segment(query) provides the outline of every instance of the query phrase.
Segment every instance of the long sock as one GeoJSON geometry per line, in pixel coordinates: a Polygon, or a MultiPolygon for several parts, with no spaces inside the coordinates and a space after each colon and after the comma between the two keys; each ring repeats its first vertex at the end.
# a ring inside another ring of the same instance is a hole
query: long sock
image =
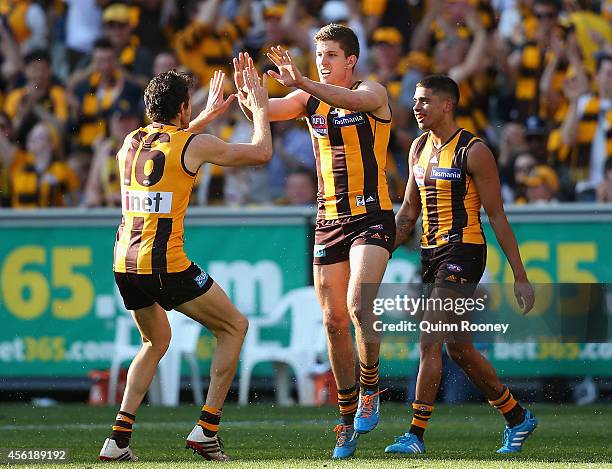
{"type": "Polygon", "coordinates": [[[338,390],[338,402],[340,413],[340,420],[343,425],[352,425],[354,421],[354,417],[358,406],[358,397],[357,386],[355,384],[350,388],[338,390]]]}
{"type": "Polygon", "coordinates": [[[494,400],[490,400],[489,403],[490,404],[502,413],[509,427],[512,427],[519,424],[524,420],[525,414],[525,410],[514,398],[508,388],[504,386],[500,397],[494,400]]]}
{"type": "Polygon", "coordinates": [[[434,406],[430,404],[422,402],[417,400],[413,402],[412,406],[413,410],[413,417],[409,431],[411,433],[417,436],[420,441],[424,441],[423,440],[424,433],[428,425],[429,420],[434,409],[434,406]]]}
{"type": "Polygon", "coordinates": [[[119,411],[116,417],[115,423],[112,427],[112,432],[110,438],[114,440],[119,448],[124,448],[129,446],[130,440],[132,433],[132,426],[135,421],[135,415],[123,411],[119,411]]]}
{"type": "Polygon", "coordinates": [[[377,391],[379,384],[379,363],[378,361],[373,365],[366,365],[360,362],[360,387],[362,391],[377,391]]]}
{"type": "Polygon", "coordinates": [[[201,409],[201,414],[200,418],[197,423],[199,425],[202,427],[204,435],[208,437],[213,437],[218,433],[222,412],[222,410],[207,405],[203,405],[201,409]]]}

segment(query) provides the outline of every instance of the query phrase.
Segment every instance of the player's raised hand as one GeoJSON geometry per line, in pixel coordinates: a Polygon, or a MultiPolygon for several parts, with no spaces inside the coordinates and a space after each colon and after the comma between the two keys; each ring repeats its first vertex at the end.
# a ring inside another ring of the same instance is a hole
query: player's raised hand
{"type": "Polygon", "coordinates": [[[206,106],[204,111],[207,115],[209,119],[213,119],[219,115],[223,114],[235,99],[237,95],[233,94],[229,95],[227,99],[224,99],[223,93],[225,73],[219,70],[214,72],[213,78],[210,81],[209,92],[206,106]]]}
{"type": "Polygon", "coordinates": [[[271,70],[267,72],[269,76],[275,79],[284,86],[291,87],[298,86],[303,79],[303,75],[293,60],[289,52],[281,46],[271,47],[271,52],[266,54],[269,59],[278,67],[279,73],[271,70]]]}
{"type": "Polygon", "coordinates": [[[244,85],[243,89],[246,89],[246,96],[244,100],[241,99],[242,103],[253,113],[260,110],[267,110],[268,104],[267,77],[266,75],[263,76],[263,80],[261,80],[255,68],[248,67],[242,71],[244,85]]]}
{"type": "Polygon", "coordinates": [[[514,291],[517,302],[519,306],[522,310],[524,315],[528,313],[533,307],[535,302],[535,294],[532,286],[528,280],[522,281],[515,281],[514,286],[514,291]]]}
{"type": "Polygon", "coordinates": [[[241,100],[246,98],[246,93],[245,84],[243,76],[243,71],[250,68],[255,68],[253,60],[248,53],[244,52],[239,52],[238,57],[233,58],[234,74],[234,80],[236,88],[238,91],[238,96],[241,100]]]}

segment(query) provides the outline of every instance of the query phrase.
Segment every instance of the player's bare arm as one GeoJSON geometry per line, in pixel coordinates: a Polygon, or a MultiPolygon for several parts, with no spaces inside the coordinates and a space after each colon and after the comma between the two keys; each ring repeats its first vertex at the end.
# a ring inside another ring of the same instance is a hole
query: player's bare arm
{"type": "MultiPolygon", "coordinates": [[[[300,90],[296,90],[281,98],[273,98],[269,100],[269,117],[270,121],[279,121],[290,120],[305,116],[306,110],[306,103],[309,96],[305,91],[300,90]]],[[[251,68],[255,68],[252,58],[246,53],[240,52],[237,58],[233,59],[235,85],[238,91],[238,101],[242,111],[249,120],[253,120],[250,110],[243,104],[246,97],[246,91],[243,76],[243,71],[251,68]]]]}
{"type": "Polygon", "coordinates": [[[225,76],[224,72],[217,70],[214,74],[210,81],[208,98],[206,106],[195,119],[191,121],[187,130],[193,133],[201,133],[207,124],[226,111],[235,99],[237,95],[231,94],[226,100],[223,95],[223,88],[225,76]]]}
{"type": "MultiPolygon", "coordinates": [[[[386,89],[378,83],[371,81],[364,81],[356,89],[352,90],[346,87],[314,81],[304,76],[299,69],[288,51],[281,47],[271,47],[271,52],[266,55],[278,68],[278,72],[268,71],[269,75],[287,87],[296,87],[334,107],[362,112],[370,112],[384,119],[390,118],[390,111],[388,107],[388,99],[386,89]]],[[[335,53],[332,51],[317,52],[317,54],[324,53],[335,53]]]]}
{"type": "Polygon", "coordinates": [[[204,161],[224,166],[232,166],[255,165],[267,163],[271,159],[272,153],[272,146],[268,112],[267,79],[264,75],[262,82],[257,74],[255,68],[243,70],[243,75],[246,91],[246,96],[244,104],[253,116],[254,132],[250,143],[229,144],[214,136],[205,134],[196,136],[188,147],[185,159],[185,163],[188,169],[195,172],[204,161]]]}
{"type": "Polygon", "coordinates": [[[504,252],[513,271],[515,282],[515,295],[519,305],[525,315],[531,310],[535,301],[534,291],[529,281],[521,258],[516,239],[508,221],[504,210],[497,167],[491,151],[483,143],[477,142],[470,148],[468,155],[468,169],[474,180],[483,206],[488,217],[496,238],[504,252]]]}
{"type": "Polygon", "coordinates": [[[422,209],[421,205],[421,201],[413,172],[413,162],[416,146],[418,139],[415,139],[411,146],[408,159],[409,175],[407,186],[402,204],[396,216],[396,235],[394,249],[405,242],[409,237],[413,231],[422,209]]]}

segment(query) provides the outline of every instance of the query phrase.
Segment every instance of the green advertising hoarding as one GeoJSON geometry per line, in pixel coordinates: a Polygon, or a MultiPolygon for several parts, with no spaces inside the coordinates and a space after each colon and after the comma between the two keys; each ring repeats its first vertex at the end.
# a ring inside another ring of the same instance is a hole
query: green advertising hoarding
{"type": "MultiPolygon", "coordinates": [[[[0,377],[84,377],[90,370],[108,368],[112,351],[115,316],[121,314],[111,271],[114,236],[119,215],[114,211],[55,211],[29,213],[0,212],[0,306],[0,377]]],[[[241,311],[248,315],[266,315],[287,291],[310,283],[310,211],[306,209],[283,209],[231,210],[225,209],[192,209],[187,217],[186,250],[191,259],[209,272],[226,290],[241,311]]],[[[607,247],[612,220],[611,208],[573,205],[564,207],[510,210],[510,216],[530,278],[537,283],[573,282],[609,282],[612,278],[612,254],[607,247]]],[[[502,375],[509,376],[556,375],[612,375],[612,349],[610,344],[492,344],[486,350],[502,375]]],[[[383,372],[388,376],[405,376],[414,371],[418,352],[417,345],[395,337],[384,342],[382,348],[383,372]]],[[[412,282],[418,273],[418,252],[402,248],[393,255],[385,278],[387,282],[412,282]]],[[[512,274],[487,224],[485,230],[489,244],[487,275],[490,282],[511,283],[512,274]]],[[[203,332],[197,349],[202,371],[207,369],[214,345],[213,337],[203,332]]],[[[506,288],[506,301],[513,301],[511,288],[506,288]]],[[[276,338],[284,333],[282,327],[271,334],[276,338]]]]}

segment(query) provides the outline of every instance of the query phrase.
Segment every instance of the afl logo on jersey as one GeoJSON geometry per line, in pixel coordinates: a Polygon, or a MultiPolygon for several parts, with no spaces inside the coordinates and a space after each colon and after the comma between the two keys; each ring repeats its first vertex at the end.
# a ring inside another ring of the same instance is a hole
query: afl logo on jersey
{"type": "Polygon", "coordinates": [[[423,186],[424,184],[425,170],[426,169],[419,165],[414,165],[413,168],[413,172],[415,180],[417,186],[423,186]]]}
{"type": "Polygon", "coordinates": [[[310,120],[312,131],[315,137],[319,138],[323,138],[327,137],[328,131],[326,117],[318,114],[313,114],[310,118],[310,120]]]}

